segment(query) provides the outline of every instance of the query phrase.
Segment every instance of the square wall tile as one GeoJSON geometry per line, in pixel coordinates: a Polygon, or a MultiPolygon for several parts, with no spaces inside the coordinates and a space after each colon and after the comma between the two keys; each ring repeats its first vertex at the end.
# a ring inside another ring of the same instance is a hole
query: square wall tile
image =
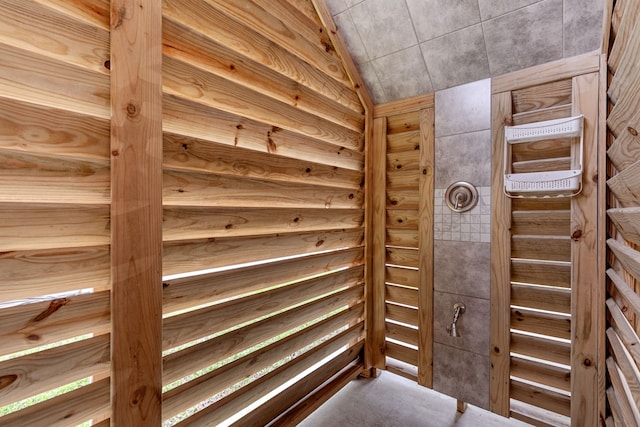
{"type": "Polygon", "coordinates": [[[435,94],[435,137],[445,136],[490,129],[491,121],[491,79],[482,80],[438,91],[435,94]]]}
{"type": "Polygon", "coordinates": [[[428,93],[433,91],[430,78],[423,59],[420,52],[420,49],[417,45],[385,56],[372,61],[372,64],[377,74],[381,85],[386,95],[392,100],[406,98],[412,96],[417,93],[428,93]]]}
{"type": "Polygon", "coordinates": [[[487,186],[491,184],[491,130],[473,132],[449,136],[437,137],[435,141],[435,188],[446,188],[451,184],[458,181],[467,181],[476,186],[487,186]]]}
{"type": "Polygon", "coordinates": [[[348,7],[346,1],[344,0],[325,0],[325,2],[328,8],[332,15],[336,15],[340,13],[345,11],[348,7]]]}
{"type": "MultiPolygon", "coordinates": [[[[434,245],[434,290],[477,298],[490,299],[490,243],[479,242],[443,241],[435,240],[434,245]]],[[[469,228],[481,226],[481,224],[470,223],[469,228]]]]}
{"type": "Polygon", "coordinates": [[[417,44],[417,40],[405,1],[371,0],[366,0],[350,9],[351,15],[356,28],[368,52],[369,58],[374,59],[396,52],[417,44]]]}
{"type": "Polygon", "coordinates": [[[546,0],[490,20],[483,22],[484,33],[488,56],[491,75],[495,76],[560,59],[563,55],[562,41],[563,37],[563,0],[546,0]]]}
{"type": "Polygon", "coordinates": [[[390,100],[385,93],[381,85],[372,62],[363,63],[357,64],[358,69],[370,95],[374,104],[381,104],[390,101],[390,100]]]}
{"type": "Polygon", "coordinates": [[[368,62],[370,59],[363,43],[354,25],[350,11],[346,11],[333,16],[338,30],[344,41],[348,51],[355,63],[361,63],[368,62]]]}
{"type": "Polygon", "coordinates": [[[490,328],[490,304],[489,300],[436,291],[434,295],[434,341],[438,343],[443,344],[463,350],[489,356],[490,328]],[[461,303],[465,305],[465,312],[460,314],[457,324],[458,337],[451,337],[446,329],[451,325],[454,312],[453,308],[455,303],[461,303]]]}
{"type": "Polygon", "coordinates": [[[430,0],[406,0],[407,5],[411,14],[419,41],[426,41],[463,28],[476,24],[480,22],[480,15],[477,0],[458,0],[452,1],[430,0]]]}
{"type": "Polygon", "coordinates": [[[433,388],[437,391],[485,409],[489,409],[490,360],[488,356],[481,355],[440,344],[434,343],[433,354],[433,388]]]}
{"type": "Polygon", "coordinates": [[[430,73],[433,84],[435,90],[440,90],[489,77],[489,68],[481,23],[420,44],[426,63],[430,65],[430,73]]]}
{"type": "Polygon", "coordinates": [[[478,2],[482,20],[485,21],[505,14],[540,1],[542,0],[478,0],[478,2]]]}
{"type": "Polygon", "coordinates": [[[593,51],[593,50],[600,49],[602,40],[602,21],[604,4],[605,2],[601,0],[564,0],[564,57],[569,57],[593,51]]]}

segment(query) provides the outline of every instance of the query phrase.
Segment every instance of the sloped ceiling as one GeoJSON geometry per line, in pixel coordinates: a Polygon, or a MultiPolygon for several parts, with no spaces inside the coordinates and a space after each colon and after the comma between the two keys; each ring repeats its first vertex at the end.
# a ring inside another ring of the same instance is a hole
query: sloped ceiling
{"type": "Polygon", "coordinates": [[[535,65],[600,49],[604,0],[325,0],[375,103],[382,103],[435,91],[529,67],[535,65]]]}

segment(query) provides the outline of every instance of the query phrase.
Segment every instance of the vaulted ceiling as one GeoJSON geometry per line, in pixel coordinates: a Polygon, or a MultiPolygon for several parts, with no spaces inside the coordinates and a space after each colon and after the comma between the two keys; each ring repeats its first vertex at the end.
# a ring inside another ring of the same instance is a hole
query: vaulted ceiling
{"type": "Polygon", "coordinates": [[[382,103],[439,90],[595,50],[600,48],[604,0],[325,0],[375,103],[382,103]]]}

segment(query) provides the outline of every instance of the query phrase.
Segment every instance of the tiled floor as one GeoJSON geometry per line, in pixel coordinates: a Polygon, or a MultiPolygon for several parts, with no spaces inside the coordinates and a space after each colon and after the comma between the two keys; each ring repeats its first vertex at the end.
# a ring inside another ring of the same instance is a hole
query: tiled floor
{"type": "Polygon", "coordinates": [[[473,406],[469,406],[464,414],[456,413],[456,400],[420,386],[409,380],[388,372],[382,372],[377,379],[355,379],[299,425],[303,427],[455,427],[523,427],[529,425],[512,419],[507,419],[473,406]]]}

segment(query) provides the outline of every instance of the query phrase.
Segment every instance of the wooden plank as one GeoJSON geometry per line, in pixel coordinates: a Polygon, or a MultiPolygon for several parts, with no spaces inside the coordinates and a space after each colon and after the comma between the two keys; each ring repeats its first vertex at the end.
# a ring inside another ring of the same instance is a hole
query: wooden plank
{"type": "Polygon", "coordinates": [[[514,114],[513,119],[513,125],[519,125],[555,119],[563,118],[571,116],[571,104],[559,105],[521,113],[514,114]]]}
{"type": "MultiPolygon", "coordinates": [[[[323,321],[311,327],[298,332],[262,348],[258,350],[164,393],[163,400],[163,418],[166,420],[235,384],[245,378],[249,377],[281,360],[284,355],[291,354],[330,334],[335,331],[326,328],[323,321]]],[[[351,340],[358,339],[364,332],[361,324],[357,324],[335,336],[322,345],[331,346],[334,352],[348,344],[351,340]]]]}
{"type": "MultiPolygon", "coordinates": [[[[338,148],[334,145],[275,127],[271,125],[250,120],[241,116],[228,113],[166,94],[163,99],[163,130],[168,133],[201,139],[206,143],[211,142],[234,147],[246,148],[258,152],[274,154],[298,160],[340,167],[358,171],[362,171],[364,167],[364,157],[363,153],[343,147],[338,148]],[[211,126],[212,122],[216,122],[217,126],[211,126]]],[[[188,139],[183,142],[189,146],[193,146],[194,142],[188,139]]]]}
{"type": "MultiPolygon", "coordinates": [[[[630,23],[633,27],[628,37],[626,47],[623,53],[618,55],[618,48],[625,42],[617,38],[611,52],[612,56],[608,58],[610,66],[616,69],[608,88],[607,93],[611,101],[615,104],[619,98],[632,88],[634,80],[636,80],[640,71],[636,59],[640,54],[640,26],[630,23]]],[[[636,13],[640,13],[640,9],[637,9],[636,13]]]]}
{"type": "Polygon", "coordinates": [[[571,338],[571,319],[569,315],[540,312],[523,308],[512,308],[511,328],[516,330],[570,340],[571,338]]]}
{"type": "Polygon", "coordinates": [[[39,155],[34,155],[18,152],[1,152],[0,157],[0,202],[45,203],[80,204],[80,205],[95,204],[107,205],[110,201],[109,164],[103,161],[97,162],[73,159],[69,158],[65,159],[39,155]]]}
{"type": "Polygon", "coordinates": [[[419,156],[419,152],[413,150],[411,151],[396,152],[387,154],[387,172],[396,171],[403,171],[412,170],[418,171],[420,166],[419,163],[420,159],[419,156]]]}
{"type": "MultiPolygon", "coordinates": [[[[626,131],[636,136],[640,127],[640,113],[637,109],[640,102],[640,96],[637,95],[638,88],[634,86],[633,92],[625,94],[611,110],[607,118],[607,125],[613,136],[617,138],[622,136],[626,131]]],[[[633,82],[640,85],[640,80],[633,82]]]]}
{"type": "Polygon", "coordinates": [[[386,307],[385,311],[387,319],[406,324],[414,326],[418,326],[418,309],[399,305],[390,303],[386,303],[385,306],[386,307]]]}
{"type": "Polygon", "coordinates": [[[0,98],[0,146],[3,150],[22,151],[37,154],[43,154],[92,160],[107,160],[109,156],[109,146],[110,140],[109,121],[59,109],[44,107],[5,98],[0,98]]]}
{"type": "Polygon", "coordinates": [[[180,171],[164,171],[163,176],[163,201],[165,206],[201,206],[236,207],[240,206],[253,207],[323,208],[361,208],[364,202],[364,194],[360,190],[280,182],[270,182],[258,179],[229,177],[220,175],[196,173],[188,173],[180,171]]]}
{"type": "Polygon", "coordinates": [[[559,389],[565,391],[570,391],[570,368],[564,367],[527,359],[516,356],[511,356],[511,375],[528,381],[537,382],[541,384],[559,389]]]}
{"type": "Polygon", "coordinates": [[[417,307],[418,299],[418,289],[402,286],[398,286],[387,284],[386,287],[386,301],[409,306],[417,307]]]}
{"type": "Polygon", "coordinates": [[[421,115],[419,111],[413,112],[405,112],[392,115],[388,116],[387,119],[388,126],[387,127],[387,134],[390,135],[407,132],[414,131],[420,131],[420,125],[421,127],[420,118],[421,115]]]}
{"type": "MultiPolygon", "coordinates": [[[[492,297],[490,303],[491,315],[490,346],[491,350],[490,357],[491,368],[490,373],[490,410],[506,418],[509,414],[510,333],[509,328],[511,315],[510,310],[510,277],[511,241],[510,237],[511,219],[511,201],[500,191],[493,191],[491,202],[492,209],[491,236],[491,293],[492,297]]],[[[512,122],[512,99],[511,92],[498,91],[495,86],[496,80],[492,79],[492,91],[497,94],[492,95],[492,188],[497,189],[503,187],[504,160],[503,156],[504,142],[504,125],[512,122]]]]}
{"type": "Polygon", "coordinates": [[[126,0],[112,0],[110,6],[112,19],[111,26],[111,155],[111,193],[112,335],[111,385],[112,389],[112,405],[111,424],[126,426],[155,426],[161,423],[162,391],[162,188],[162,57],[160,48],[162,41],[162,2],[152,2],[141,8],[126,0]]]}
{"type": "Polygon", "coordinates": [[[624,12],[620,24],[616,32],[616,36],[608,56],[608,64],[612,73],[616,74],[623,57],[630,53],[629,48],[632,44],[632,36],[634,28],[640,17],[640,6],[636,3],[632,1],[625,3],[624,12]]]}
{"type": "Polygon", "coordinates": [[[387,153],[405,152],[413,150],[419,150],[421,141],[421,133],[418,131],[410,131],[408,132],[400,133],[388,135],[387,140],[387,153]]]}
{"type": "Polygon", "coordinates": [[[352,249],[339,250],[315,255],[300,257],[226,271],[217,272],[163,281],[163,312],[168,313],[189,308],[198,305],[225,299],[290,282],[294,282],[309,277],[348,267],[359,265],[363,263],[363,247],[350,248],[352,249]]]}
{"type": "MultiPolygon", "coordinates": [[[[564,108],[568,105],[570,109],[571,102],[572,84],[571,78],[566,78],[560,80],[545,82],[518,90],[513,90],[512,95],[513,103],[514,121],[523,113],[532,112],[560,106],[564,108]]],[[[571,116],[570,111],[567,116],[571,116]]]]}
{"type": "Polygon", "coordinates": [[[69,206],[18,204],[12,204],[0,203],[0,251],[18,251],[72,247],[76,248],[81,247],[106,245],[110,244],[110,221],[109,208],[105,206],[69,206]]]}
{"type": "Polygon", "coordinates": [[[572,57],[550,62],[545,64],[523,70],[513,72],[492,79],[492,95],[511,90],[513,91],[543,84],[548,82],[561,80],[584,74],[596,72],[599,70],[599,52],[596,51],[572,57]]]}
{"type": "Polygon", "coordinates": [[[409,248],[419,248],[419,237],[418,230],[404,229],[396,229],[388,228],[387,231],[386,244],[391,246],[395,246],[409,248]]]}
{"type": "Polygon", "coordinates": [[[163,139],[163,162],[165,169],[210,173],[231,176],[245,177],[268,180],[356,189],[360,189],[363,179],[363,172],[304,160],[290,158],[269,153],[263,153],[238,147],[232,147],[200,139],[165,133],[163,139]]]}
{"type": "MultiPolygon", "coordinates": [[[[350,108],[361,108],[362,104],[348,80],[339,82],[332,78],[327,78],[327,74],[303,60],[288,50],[274,43],[260,33],[246,26],[220,11],[207,2],[203,2],[196,4],[187,0],[182,0],[163,4],[163,16],[201,33],[205,36],[260,64],[265,66],[317,92],[350,108]]],[[[340,65],[336,72],[346,74],[340,65]]]]}
{"type": "Polygon", "coordinates": [[[611,282],[615,287],[616,291],[622,296],[629,307],[634,311],[636,315],[640,315],[640,295],[636,294],[634,291],[616,271],[610,268],[606,272],[611,282]]]}
{"type": "Polygon", "coordinates": [[[614,422],[615,427],[626,426],[625,422],[623,418],[623,411],[620,405],[619,400],[612,386],[609,386],[606,392],[607,401],[609,405],[611,413],[615,421],[614,422]]]}
{"type": "Polygon", "coordinates": [[[546,211],[542,210],[540,211],[514,211],[512,214],[512,227],[511,231],[513,235],[565,236],[568,234],[571,215],[571,211],[546,211]]]}
{"type": "Polygon", "coordinates": [[[333,144],[339,147],[344,146],[358,150],[363,148],[363,139],[362,132],[346,128],[288,105],[275,101],[267,96],[245,88],[235,83],[216,76],[193,66],[165,55],[163,59],[163,89],[164,93],[188,100],[233,114],[241,115],[250,119],[333,144]]]}
{"type": "Polygon", "coordinates": [[[626,133],[624,130],[621,135],[620,133],[607,151],[608,158],[618,171],[622,171],[640,160],[640,139],[636,130],[628,126],[626,133]]]}
{"type": "Polygon", "coordinates": [[[416,191],[396,190],[387,191],[386,200],[386,204],[387,208],[410,209],[419,209],[419,195],[416,191]]]}
{"type": "Polygon", "coordinates": [[[270,97],[278,101],[323,118],[337,124],[353,130],[362,131],[364,127],[363,107],[353,110],[314,91],[268,68],[254,62],[246,60],[243,56],[184,26],[169,19],[163,19],[164,54],[170,57],[187,63],[199,69],[270,97]]]}
{"type": "Polygon", "coordinates": [[[377,104],[374,109],[374,117],[385,117],[394,116],[399,114],[408,113],[425,110],[434,107],[435,103],[435,94],[431,93],[429,94],[425,94],[381,104],[377,104]]]}
{"type": "MultiPolygon", "coordinates": [[[[364,212],[360,209],[335,210],[321,209],[287,209],[233,208],[196,208],[166,207],[163,213],[163,238],[165,242],[182,240],[239,236],[254,236],[270,234],[294,232],[319,231],[330,229],[351,229],[363,227],[364,212]]],[[[0,236],[3,229],[0,225],[0,236]]]]}
{"type": "Polygon", "coordinates": [[[526,334],[510,333],[511,341],[511,352],[523,355],[569,366],[570,365],[571,345],[568,341],[557,340],[534,336],[524,335],[526,334]]]}
{"type": "Polygon", "coordinates": [[[514,211],[527,211],[550,210],[548,211],[557,210],[570,210],[570,198],[548,198],[538,199],[525,198],[521,199],[512,199],[512,207],[514,211]]]}
{"type": "Polygon", "coordinates": [[[386,333],[388,338],[406,343],[413,346],[418,347],[420,338],[418,329],[395,323],[390,322],[386,322],[386,333]]]}
{"type": "Polygon", "coordinates": [[[552,261],[571,261],[571,240],[569,236],[538,236],[514,235],[511,240],[512,254],[514,258],[534,259],[552,261]]]}
{"type": "Polygon", "coordinates": [[[520,162],[554,158],[561,158],[571,156],[571,138],[559,138],[557,139],[553,139],[522,143],[512,146],[512,158],[514,162],[520,162]]]}
{"type": "Polygon", "coordinates": [[[72,17],[77,20],[108,30],[110,23],[110,17],[109,0],[84,0],[80,1],[76,0],[36,0],[40,3],[52,9],[58,10],[72,17]]]}
{"type": "MultiPolygon", "coordinates": [[[[387,283],[391,283],[399,285],[408,286],[418,288],[420,283],[419,275],[419,271],[416,269],[403,268],[387,266],[386,269],[385,280],[387,283]]],[[[415,305],[417,305],[417,300],[414,300],[415,305]]]]}
{"type": "Polygon", "coordinates": [[[99,290],[107,289],[110,285],[109,256],[110,251],[108,246],[99,246],[86,248],[43,250],[9,252],[0,254],[0,300],[9,301],[88,288],[99,290]]]}
{"type": "Polygon", "coordinates": [[[571,400],[568,395],[544,388],[512,379],[510,382],[511,394],[512,398],[562,415],[569,416],[571,412],[571,400]]]}
{"type": "Polygon", "coordinates": [[[640,207],[631,207],[629,208],[616,208],[608,209],[607,212],[608,216],[615,225],[619,233],[621,233],[625,240],[629,241],[637,245],[640,245],[640,207]]]}
{"type": "Polygon", "coordinates": [[[621,411],[620,415],[624,421],[624,425],[635,426],[640,425],[640,416],[639,409],[635,406],[632,398],[627,391],[627,385],[623,377],[623,375],[613,358],[608,356],[606,363],[607,370],[615,395],[618,404],[621,411]]]}
{"type": "Polygon", "coordinates": [[[610,298],[605,302],[608,309],[609,316],[608,320],[610,321],[612,327],[623,342],[627,350],[628,350],[636,364],[640,366],[640,340],[635,331],[613,299],[610,298]]]}
{"type": "Polygon", "coordinates": [[[627,399],[632,402],[632,408],[636,408],[634,414],[638,423],[640,424],[640,372],[637,365],[630,357],[621,340],[612,328],[607,328],[606,335],[610,346],[613,351],[614,362],[617,366],[622,374],[628,388],[627,399]]]}
{"type": "Polygon", "coordinates": [[[609,179],[607,183],[609,189],[615,196],[617,200],[622,207],[632,207],[640,205],[640,161],[638,161],[633,164],[609,179]]]}
{"type": "Polygon", "coordinates": [[[108,333],[110,329],[110,299],[109,292],[99,292],[97,293],[73,296],[28,304],[23,304],[0,310],[0,323],[4,326],[0,332],[0,339],[3,344],[0,353],[4,355],[33,348],[90,333],[97,335],[108,333]]]}
{"type": "Polygon", "coordinates": [[[640,280],[640,252],[633,249],[614,239],[611,238],[607,240],[607,245],[627,271],[631,274],[638,280],[640,280]]]}
{"type": "Polygon", "coordinates": [[[63,385],[94,375],[99,375],[109,371],[109,335],[102,335],[97,337],[91,338],[32,354],[0,362],[0,377],[4,379],[3,386],[0,390],[0,405],[4,406],[63,385]]]}
{"type": "Polygon", "coordinates": [[[81,68],[30,52],[0,43],[0,55],[3,59],[0,69],[0,91],[3,97],[47,107],[57,108],[101,119],[110,119],[110,89],[109,76],[104,74],[81,68]]]}
{"type": "Polygon", "coordinates": [[[387,341],[386,346],[386,352],[388,357],[392,358],[411,365],[417,366],[418,362],[418,350],[398,344],[393,342],[387,341]]]}
{"type": "Polygon", "coordinates": [[[545,261],[538,260],[518,259],[511,259],[511,281],[514,282],[534,284],[567,288],[571,287],[571,265],[567,262],[545,261]]]}
{"type": "Polygon", "coordinates": [[[542,172],[562,170],[567,170],[571,169],[571,163],[572,159],[569,157],[565,157],[561,158],[557,158],[536,160],[521,162],[514,162],[512,165],[512,173],[521,173],[542,172]]]}
{"type": "Polygon", "coordinates": [[[273,315],[277,312],[305,302],[310,299],[320,297],[330,293],[335,293],[334,298],[339,299],[345,304],[356,301],[361,298],[363,270],[361,266],[317,278],[310,279],[286,286],[211,306],[165,318],[163,324],[163,350],[176,347],[209,335],[214,331],[221,331],[263,316],[273,315]]]}
{"type": "Polygon", "coordinates": [[[512,283],[511,288],[511,304],[517,306],[557,312],[560,313],[570,314],[571,310],[571,290],[564,288],[558,288],[517,284],[512,283]]]}
{"type": "Polygon", "coordinates": [[[387,171],[387,177],[386,181],[387,185],[387,190],[391,191],[404,190],[410,190],[417,192],[419,187],[420,175],[419,170],[410,170],[406,171],[402,170],[387,171]]]}
{"type": "Polygon", "coordinates": [[[399,248],[387,247],[386,250],[387,257],[386,258],[386,264],[390,264],[400,266],[411,267],[418,268],[420,260],[419,255],[419,251],[415,249],[407,248],[399,248]]]}
{"type": "Polygon", "coordinates": [[[16,427],[43,425],[61,427],[72,425],[77,425],[89,420],[106,416],[110,413],[110,381],[108,377],[67,393],[57,396],[26,408],[3,416],[2,421],[3,426],[16,427]]]}
{"type": "Polygon", "coordinates": [[[414,230],[418,229],[420,222],[418,211],[411,210],[387,209],[387,218],[386,223],[387,227],[398,229],[405,229],[414,230]]]}
{"type": "MultiPolygon", "coordinates": [[[[348,303],[349,293],[343,293],[340,298],[336,298],[332,295],[300,306],[221,335],[215,337],[176,352],[169,354],[163,358],[163,380],[165,384],[169,384],[191,374],[253,347],[272,337],[276,336],[308,322],[316,321],[329,312],[341,308],[340,304],[348,303]]],[[[345,325],[363,318],[364,303],[359,303],[332,316],[335,325],[345,325]]]]}
{"type": "Polygon", "coordinates": [[[106,31],[84,23],[49,8],[43,6],[32,0],[1,0],[0,7],[3,11],[0,22],[3,31],[0,35],[0,43],[13,46],[67,63],[109,75],[109,35],[106,31]]]}
{"type": "Polygon", "coordinates": [[[515,400],[511,400],[511,410],[510,414],[512,418],[519,420],[536,427],[570,427],[571,423],[569,417],[558,414],[515,400]]]}

